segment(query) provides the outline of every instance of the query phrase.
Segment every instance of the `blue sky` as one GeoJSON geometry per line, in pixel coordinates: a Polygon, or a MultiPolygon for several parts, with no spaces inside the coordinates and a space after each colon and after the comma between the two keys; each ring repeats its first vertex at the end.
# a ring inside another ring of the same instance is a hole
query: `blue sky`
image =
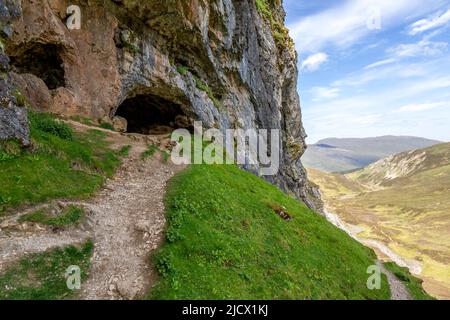
{"type": "Polygon", "coordinates": [[[411,135],[450,141],[450,10],[450,0],[283,0],[287,15],[287,23],[299,54],[299,90],[302,107],[304,125],[308,134],[308,143],[313,143],[320,139],[328,137],[362,137],[386,135],[411,135]]]}

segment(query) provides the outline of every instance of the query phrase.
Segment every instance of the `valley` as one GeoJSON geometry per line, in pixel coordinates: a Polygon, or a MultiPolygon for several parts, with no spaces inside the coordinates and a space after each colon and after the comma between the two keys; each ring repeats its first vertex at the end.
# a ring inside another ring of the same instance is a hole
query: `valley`
{"type": "Polygon", "coordinates": [[[320,186],[328,211],[336,214],[343,222],[346,228],[350,230],[365,244],[373,248],[381,258],[387,258],[407,267],[424,281],[424,288],[434,296],[448,299],[450,295],[450,240],[448,236],[450,232],[450,143],[444,143],[427,148],[401,153],[381,160],[361,170],[346,174],[331,174],[312,169],[308,169],[311,180],[320,186]]]}

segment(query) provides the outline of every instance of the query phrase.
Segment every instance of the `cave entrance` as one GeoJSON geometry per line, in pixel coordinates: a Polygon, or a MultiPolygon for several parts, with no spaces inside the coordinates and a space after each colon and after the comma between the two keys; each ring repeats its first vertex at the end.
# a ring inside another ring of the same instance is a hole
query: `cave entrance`
{"type": "Polygon", "coordinates": [[[191,129],[188,119],[182,109],[181,105],[161,97],[150,94],[140,94],[125,100],[117,109],[116,115],[124,118],[128,121],[127,133],[154,134],[167,134],[178,128],[184,128],[191,129]]]}
{"type": "Polygon", "coordinates": [[[61,57],[61,47],[54,44],[50,44],[34,43],[23,52],[22,54],[11,57],[11,64],[14,68],[16,72],[23,74],[28,73],[32,74],[42,79],[49,89],[52,90],[65,86],[65,74],[61,57]]]}

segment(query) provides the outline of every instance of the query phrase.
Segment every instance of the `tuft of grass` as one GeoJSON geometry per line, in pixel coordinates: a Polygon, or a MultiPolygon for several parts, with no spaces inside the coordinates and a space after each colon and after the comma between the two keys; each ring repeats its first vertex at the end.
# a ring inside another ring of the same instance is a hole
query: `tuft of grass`
{"type": "Polygon", "coordinates": [[[168,162],[168,159],[169,161],[171,155],[170,154],[168,151],[164,150],[165,151],[161,151],[162,157],[164,162],[168,162]]]}
{"type": "Polygon", "coordinates": [[[149,145],[146,151],[144,151],[141,155],[141,159],[143,160],[147,158],[153,157],[158,150],[159,152],[159,148],[155,145],[151,144],[153,145],[149,145]]]}
{"type": "Polygon", "coordinates": [[[105,129],[113,131],[115,131],[113,125],[109,123],[105,122],[104,122],[100,124],[99,127],[105,129]]]}
{"type": "Polygon", "coordinates": [[[415,277],[409,272],[408,268],[401,267],[396,264],[392,262],[387,262],[383,265],[396,276],[407,288],[412,297],[416,300],[435,300],[435,298],[426,293],[423,289],[422,286],[423,281],[415,277]]]}
{"type": "Polygon", "coordinates": [[[28,102],[25,96],[17,89],[15,91],[14,89],[13,95],[15,98],[18,105],[24,107],[28,106],[28,102]]]}
{"type": "Polygon", "coordinates": [[[135,45],[130,43],[125,43],[124,46],[127,49],[132,53],[134,54],[138,54],[142,51],[135,45]]]}
{"type": "Polygon", "coordinates": [[[220,102],[215,96],[211,88],[204,82],[199,78],[195,76],[194,75],[195,84],[196,82],[196,87],[200,90],[206,93],[211,100],[217,109],[221,107],[221,103],[220,102]]]}
{"type": "Polygon", "coordinates": [[[25,150],[12,148],[13,143],[0,143],[0,152],[2,160],[0,162],[0,200],[0,214],[8,209],[17,207],[24,204],[35,204],[58,198],[84,198],[93,194],[103,183],[106,178],[111,176],[121,162],[114,151],[109,148],[109,144],[106,140],[106,134],[98,130],[89,130],[85,133],[71,132],[66,125],[54,120],[52,116],[46,114],[30,112],[30,125],[33,147],[25,150]]]}
{"type": "Polygon", "coordinates": [[[76,292],[67,288],[65,275],[67,268],[74,265],[80,267],[82,281],[86,279],[93,250],[93,243],[89,241],[80,247],[71,246],[52,250],[44,253],[30,255],[22,258],[19,262],[8,268],[0,276],[0,300],[48,300],[67,299],[76,296],[76,292]]]}
{"type": "Polygon", "coordinates": [[[386,278],[383,274],[381,289],[372,291],[367,288],[367,268],[375,263],[376,256],[373,251],[363,246],[304,205],[263,180],[232,165],[194,165],[177,175],[170,181],[165,201],[168,224],[165,244],[151,260],[162,277],[148,297],[158,299],[389,299],[390,293],[386,278]],[[293,218],[289,223],[277,216],[269,204],[282,208],[293,218]]]}
{"type": "Polygon", "coordinates": [[[178,66],[177,68],[177,72],[181,74],[182,75],[184,75],[188,73],[189,72],[189,68],[185,66],[178,66]]]}
{"type": "Polygon", "coordinates": [[[84,117],[77,115],[69,118],[80,123],[90,126],[94,126],[96,125],[93,120],[87,117],[84,117]]]}
{"type": "Polygon", "coordinates": [[[128,156],[130,151],[132,147],[131,145],[125,145],[127,146],[123,146],[119,151],[118,149],[117,153],[120,157],[124,157],[128,156]]]}
{"type": "Polygon", "coordinates": [[[77,223],[86,215],[83,209],[74,205],[70,205],[64,209],[60,215],[56,216],[52,216],[47,213],[45,209],[42,209],[32,213],[22,216],[19,220],[19,222],[32,222],[41,224],[45,225],[56,226],[63,226],[72,225],[77,223]]]}

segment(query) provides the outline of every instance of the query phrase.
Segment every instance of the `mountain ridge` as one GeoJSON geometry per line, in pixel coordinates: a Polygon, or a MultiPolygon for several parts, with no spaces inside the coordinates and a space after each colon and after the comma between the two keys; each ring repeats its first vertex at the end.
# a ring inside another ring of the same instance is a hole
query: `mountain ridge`
{"type": "Polygon", "coordinates": [[[309,146],[302,158],[303,164],[307,167],[326,172],[339,172],[352,171],[366,166],[388,156],[402,152],[428,147],[442,142],[441,141],[412,136],[403,136],[385,135],[385,136],[362,138],[330,138],[322,139],[309,146]]]}

